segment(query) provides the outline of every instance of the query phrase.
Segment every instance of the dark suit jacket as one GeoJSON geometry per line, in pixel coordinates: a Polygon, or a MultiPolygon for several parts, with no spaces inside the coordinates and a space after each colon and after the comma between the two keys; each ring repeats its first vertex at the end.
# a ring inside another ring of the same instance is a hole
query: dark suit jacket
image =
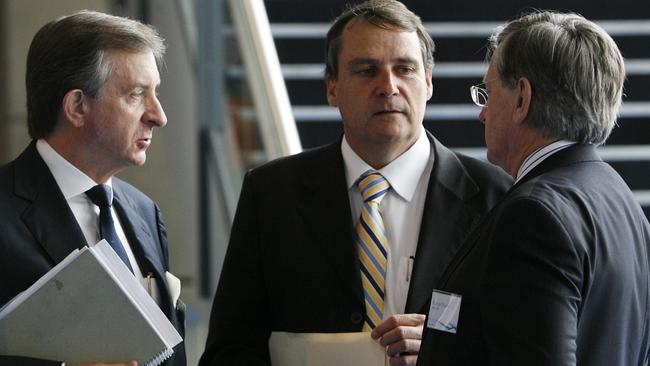
{"type": "MultiPolygon", "coordinates": [[[[0,304],[6,303],[17,294],[27,288],[75,249],[87,245],[84,235],[47,166],[38,153],[33,141],[18,158],[0,169],[0,259],[0,304]]],[[[184,305],[180,302],[176,306],[172,303],[164,274],[168,269],[168,259],[166,229],[157,205],[134,187],[113,177],[114,204],[142,272],[152,272],[158,282],[163,301],[161,308],[183,336],[184,332],[184,305]]],[[[0,357],[0,365],[56,365],[47,361],[0,357]]],[[[166,365],[185,366],[184,342],[175,348],[174,355],[166,365]]]]}
{"type": "Polygon", "coordinates": [[[649,269],[650,227],[637,201],[619,175],[598,157],[593,146],[577,145],[558,152],[544,161],[518,182],[459,251],[436,288],[462,295],[457,335],[426,328],[418,365],[551,365],[627,366],[642,365],[648,352],[649,302],[649,269]]]}
{"type": "MultiPolygon", "coordinates": [[[[270,331],[309,332],[355,332],[361,330],[364,311],[364,304],[343,160],[339,142],[272,162],[248,172],[245,178],[218,289],[214,300],[207,346],[199,365],[269,365],[268,342],[270,331]]],[[[406,309],[407,313],[424,313],[433,286],[465,237],[480,219],[502,196],[511,183],[510,178],[495,166],[453,153],[429,135],[434,149],[435,161],[429,183],[406,309]]]]}

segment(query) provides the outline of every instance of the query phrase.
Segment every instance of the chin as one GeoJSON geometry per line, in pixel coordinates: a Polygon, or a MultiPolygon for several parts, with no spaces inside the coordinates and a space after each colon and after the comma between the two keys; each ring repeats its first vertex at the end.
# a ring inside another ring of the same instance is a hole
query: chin
{"type": "Polygon", "coordinates": [[[133,166],[141,166],[145,164],[146,160],[146,154],[143,153],[136,156],[131,157],[129,160],[130,165],[133,166]]]}
{"type": "Polygon", "coordinates": [[[396,113],[391,113],[381,114],[374,117],[376,123],[386,124],[400,126],[403,124],[408,124],[409,122],[403,114],[394,112],[396,113]]]}
{"type": "Polygon", "coordinates": [[[380,123],[375,125],[373,129],[374,134],[378,136],[383,136],[394,139],[398,139],[402,137],[406,137],[411,132],[406,131],[404,124],[394,120],[385,120],[380,123]]]}

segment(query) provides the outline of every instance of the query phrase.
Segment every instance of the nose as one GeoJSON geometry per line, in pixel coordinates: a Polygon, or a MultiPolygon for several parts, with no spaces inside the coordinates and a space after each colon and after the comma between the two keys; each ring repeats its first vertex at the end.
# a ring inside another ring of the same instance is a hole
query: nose
{"type": "Polygon", "coordinates": [[[378,77],[377,94],[386,97],[396,95],[400,92],[397,84],[398,80],[395,76],[391,70],[387,70],[381,73],[380,73],[378,77]]]}
{"type": "Polygon", "coordinates": [[[485,116],[486,108],[488,107],[483,107],[482,106],[481,111],[479,114],[479,119],[481,122],[481,123],[485,124],[485,116]]]}
{"type": "Polygon", "coordinates": [[[145,123],[148,123],[158,127],[163,127],[167,124],[167,119],[166,115],[158,98],[154,96],[151,101],[143,117],[145,123]]]}

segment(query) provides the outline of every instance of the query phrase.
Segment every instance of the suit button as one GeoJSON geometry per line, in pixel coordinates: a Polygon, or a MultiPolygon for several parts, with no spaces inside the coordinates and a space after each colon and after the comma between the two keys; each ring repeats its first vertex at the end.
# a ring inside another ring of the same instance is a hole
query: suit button
{"type": "Polygon", "coordinates": [[[353,324],[360,324],[363,320],[363,315],[358,312],[353,312],[351,315],[351,320],[353,324]]]}

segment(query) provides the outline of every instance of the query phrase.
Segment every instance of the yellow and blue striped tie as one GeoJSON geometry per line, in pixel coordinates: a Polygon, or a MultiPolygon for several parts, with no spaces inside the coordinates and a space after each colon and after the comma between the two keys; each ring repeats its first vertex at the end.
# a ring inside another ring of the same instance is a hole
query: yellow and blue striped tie
{"type": "Polygon", "coordinates": [[[377,172],[369,170],[362,174],[356,183],[361,193],[363,200],[360,217],[356,230],[356,239],[360,265],[361,278],[364,291],[366,314],[364,321],[363,331],[369,331],[382,321],[384,305],[385,281],[387,267],[388,247],[384,225],[379,209],[379,204],[391,187],[383,176],[377,172]]]}

